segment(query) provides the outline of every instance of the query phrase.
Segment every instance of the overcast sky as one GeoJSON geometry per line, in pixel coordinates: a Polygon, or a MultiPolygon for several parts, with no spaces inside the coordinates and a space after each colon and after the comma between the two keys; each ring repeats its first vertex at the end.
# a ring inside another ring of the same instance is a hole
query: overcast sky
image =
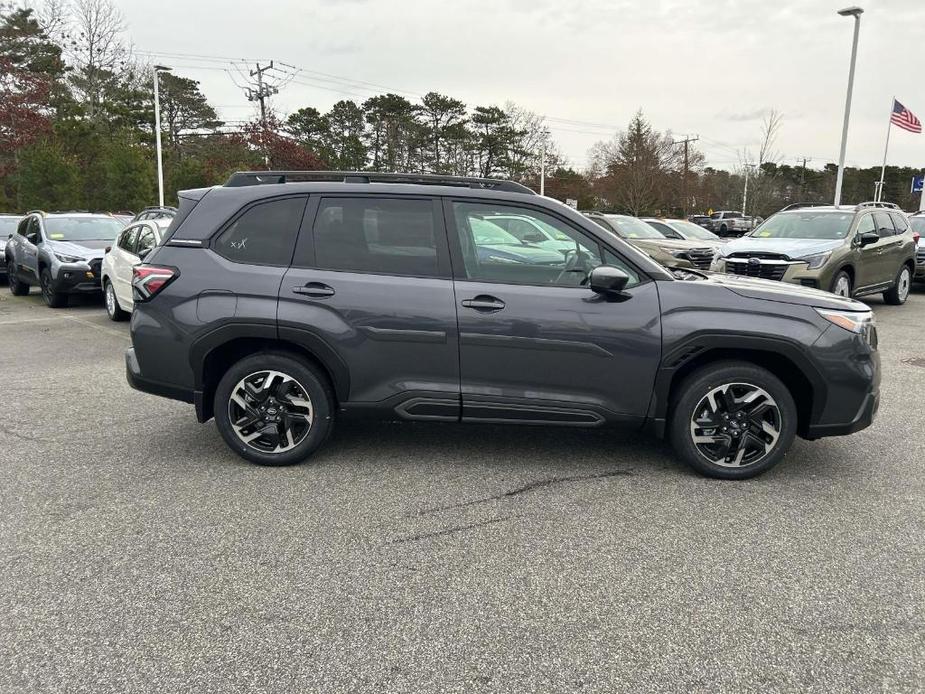
{"type": "MultiPolygon", "coordinates": [[[[273,108],[284,114],[309,104],[324,111],[342,97],[359,100],[390,89],[412,99],[432,89],[459,98],[471,106],[513,102],[546,116],[554,137],[573,166],[584,167],[591,144],[614,135],[640,107],[657,129],[698,136],[709,165],[732,168],[742,147],[757,149],[763,113],[773,107],[785,115],[777,147],[786,163],[806,156],[814,167],[837,159],[854,20],[835,14],[848,0],[576,0],[572,3],[547,0],[256,0],[245,2],[222,0],[115,0],[124,15],[137,50],[244,59],[276,59],[304,70],[273,99],[273,108]]],[[[862,0],[863,14],[847,161],[850,165],[871,166],[880,164],[892,94],[925,121],[925,81],[921,34],[925,21],[925,0],[862,0]]],[[[252,117],[253,109],[225,71],[231,63],[175,57],[156,59],[195,79],[226,121],[252,117]]],[[[889,163],[925,166],[925,137],[893,128],[889,163]]]]}

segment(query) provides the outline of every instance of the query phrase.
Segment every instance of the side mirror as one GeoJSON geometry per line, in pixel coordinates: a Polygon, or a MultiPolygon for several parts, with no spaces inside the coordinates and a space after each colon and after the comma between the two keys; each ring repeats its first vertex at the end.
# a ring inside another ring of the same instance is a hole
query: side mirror
{"type": "Polygon", "coordinates": [[[143,260],[150,253],[152,249],[150,248],[146,248],[141,250],[138,254],[139,259],[143,260]]]}
{"type": "Polygon", "coordinates": [[[104,249],[104,254],[108,254],[111,250],[112,247],[110,246],[106,246],[104,249]]]}
{"type": "Polygon", "coordinates": [[[538,243],[544,241],[545,237],[539,233],[528,233],[523,236],[523,241],[527,243],[538,243]]]}
{"type": "Polygon", "coordinates": [[[628,275],[622,270],[616,267],[607,265],[600,265],[591,270],[589,282],[589,286],[592,291],[599,294],[606,295],[618,293],[624,290],[630,279],[628,275]]]}
{"type": "Polygon", "coordinates": [[[877,232],[870,231],[860,234],[860,244],[862,248],[869,245],[875,243],[880,240],[880,236],[877,232]]]}

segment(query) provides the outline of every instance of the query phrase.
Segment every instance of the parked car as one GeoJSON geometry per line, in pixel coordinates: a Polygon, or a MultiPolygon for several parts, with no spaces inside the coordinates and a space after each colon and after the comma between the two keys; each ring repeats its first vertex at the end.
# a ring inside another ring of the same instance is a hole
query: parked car
{"type": "Polygon", "coordinates": [[[710,221],[709,230],[722,237],[731,236],[739,236],[752,230],[757,224],[754,218],[745,216],[742,212],[734,211],[719,211],[713,213],[710,217],[710,221]]]}
{"type": "Polygon", "coordinates": [[[709,230],[711,229],[711,218],[707,215],[691,215],[688,217],[688,221],[709,230]]]}
{"type": "Polygon", "coordinates": [[[887,303],[900,305],[906,301],[915,267],[915,243],[909,222],[897,206],[887,203],[864,203],[851,207],[804,207],[776,213],[750,234],[723,245],[714,263],[713,270],[786,282],[828,290],[841,296],[852,297],[882,292],[887,303]]]}
{"type": "Polygon", "coordinates": [[[708,230],[686,220],[678,219],[644,218],[644,220],[667,238],[679,240],[698,241],[713,248],[729,240],[722,238],[708,230]]]}
{"type": "Polygon", "coordinates": [[[667,239],[663,234],[641,219],[625,215],[594,213],[587,213],[588,217],[600,226],[632,244],[666,267],[673,269],[687,269],[692,268],[709,269],[714,255],[712,247],[701,242],[667,239]]]}
{"type": "Polygon", "coordinates": [[[140,264],[153,248],[161,242],[163,233],[170,224],[171,219],[159,218],[152,220],[133,223],[120,232],[111,247],[106,248],[101,267],[101,279],[107,313],[110,319],[114,321],[125,320],[133,311],[133,301],[131,283],[134,266],[140,264]]]}
{"type": "Polygon", "coordinates": [[[52,309],[67,306],[70,294],[98,293],[101,289],[100,277],[103,249],[110,244],[122,226],[118,221],[108,214],[77,213],[48,213],[33,210],[23,218],[4,249],[10,291],[17,296],[28,294],[32,284],[40,285],[44,302],[52,309]]]}
{"type": "Polygon", "coordinates": [[[557,250],[552,250],[520,240],[487,218],[472,219],[471,226],[480,260],[484,262],[507,262],[511,263],[555,265],[562,262],[563,254],[557,250]]]}
{"type": "Polygon", "coordinates": [[[523,243],[562,253],[575,249],[575,244],[572,239],[550,225],[545,224],[540,220],[528,218],[520,215],[502,214],[485,217],[485,219],[500,227],[523,243]]]}
{"type": "Polygon", "coordinates": [[[130,222],[135,222],[149,220],[166,219],[170,220],[176,215],[177,209],[171,206],[150,206],[145,208],[134,216],[130,222]]]}
{"type": "MultiPolygon", "coordinates": [[[[8,214],[0,214],[0,254],[5,254],[5,247],[9,237],[14,233],[22,217],[18,215],[8,214]]],[[[0,268],[0,278],[6,278],[7,274],[6,264],[4,263],[0,268]]]]}
{"type": "Polygon", "coordinates": [[[864,304],[816,290],[714,274],[683,282],[632,245],[568,207],[513,182],[406,174],[351,174],[332,182],[331,173],[241,172],[221,187],[180,192],[180,212],[162,241],[133,272],[135,307],[126,359],[128,383],[140,390],[192,403],[201,423],[213,418],[230,449],[255,464],[284,465],[303,461],[322,446],[337,419],[358,416],[421,421],[520,423],[592,427],[613,423],[669,436],[680,458],[704,474],[733,479],[752,477],[780,462],[797,434],[810,439],[851,433],[870,425],[878,408],[880,372],[874,316],[864,304]],[[481,252],[477,227],[494,214],[516,214],[549,224],[573,240],[579,250],[560,255],[558,264],[513,262],[481,252]]]}
{"type": "Polygon", "coordinates": [[[920,211],[913,214],[908,218],[915,237],[916,247],[916,263],[914,279],[920,281],[925,281],[925,243],[922,239],[925,235],[925,211],[920,211]]]}

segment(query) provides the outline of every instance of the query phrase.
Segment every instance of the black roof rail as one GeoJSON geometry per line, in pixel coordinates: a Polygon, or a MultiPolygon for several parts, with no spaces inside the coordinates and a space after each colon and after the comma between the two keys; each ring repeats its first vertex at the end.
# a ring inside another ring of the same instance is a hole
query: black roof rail
{"type": "Polygon", "coordinates": [[[880,208],[901,210],[900,206],[895,203],[872,201],[858,203],[854,209],[859,210],[865,208],[880,208]]]}
{"type": "Polygon", "coordinates": [[[792,203],[785,206],[778,212],[782,212],[794,209],[817,207],[828,206],[830,205],[828,203],[820,202],[799,202],[795,203],[792,203]]]}
{"type": "Polygon", "coordinates": [[[289,182],[293,179],[308,181],[316,180],[323,181],[341,181],[345,183],[397,183],[427,185],[441,185],[487,189],[536,195],[534,191],[528,187],[510,180],[472,177],[464,177],[432,174],[332,171],[243,171],[234,173],[225,183],[224,187],[238,187],[267,184],[280,184],[289,182]]]}

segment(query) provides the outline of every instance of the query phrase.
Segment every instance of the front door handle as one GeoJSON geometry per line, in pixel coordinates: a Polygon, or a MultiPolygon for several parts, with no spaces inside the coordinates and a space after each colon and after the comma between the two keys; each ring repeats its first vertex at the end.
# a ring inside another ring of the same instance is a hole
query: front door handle
{"type": "Polygon", "coordinates": [[[466,299],[461,302],[462,306],[484,312],[490,312],[499,311],[505,308],[505,303],[496,297],[488,295],[479,295],[471,299],[466,299]]]}
{"type": "Polygon", "coordinates": [[[319,298],[329,297],[335,295],[335,290],[331,287],[323,283],[317,282],[310,282],[302,286],[297,286],[292,288],[293,293],[319,298]]]}

